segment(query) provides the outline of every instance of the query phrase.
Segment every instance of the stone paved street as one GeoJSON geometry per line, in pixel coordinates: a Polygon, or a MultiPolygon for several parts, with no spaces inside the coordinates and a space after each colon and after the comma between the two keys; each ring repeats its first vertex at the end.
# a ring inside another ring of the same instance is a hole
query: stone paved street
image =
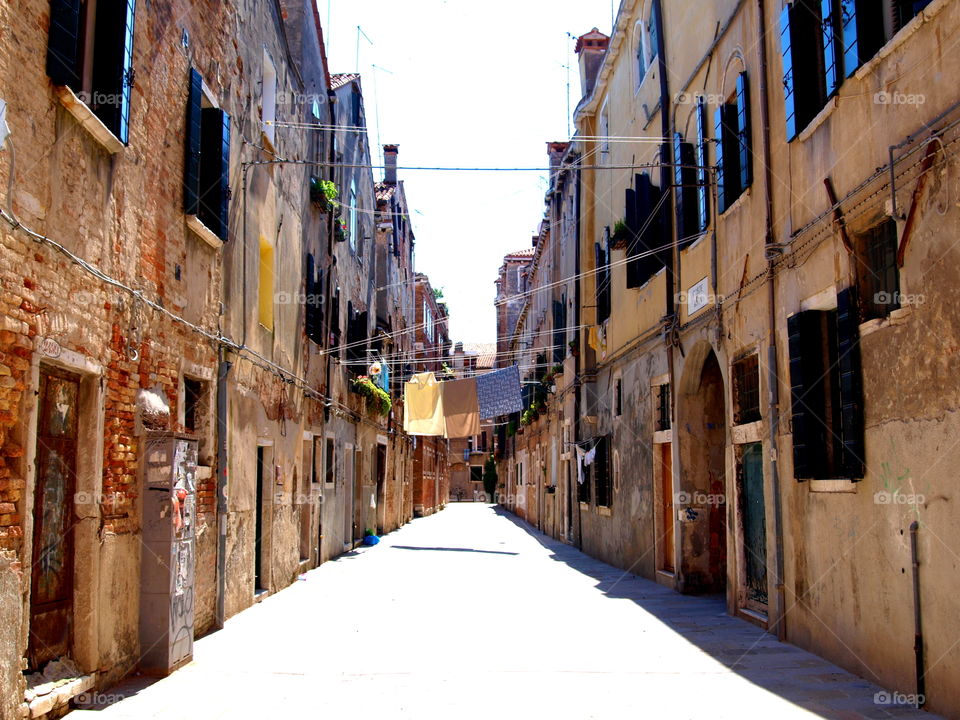
{"type": "Polygon", "coordinates": [[[381,544],[326,563],[299,582],[228,621],[225,629],[197,642],[194,662],[168,678],[151,683],[134,679],[100,698],[102,707],[72,712],[72,718],[239,718],[254,717],[393,718],[654,718],[935,717],[909,709],[875,705],[876,686],[725,614],[720,600],[680,596],[653,583],[630,576],[545,537],[487,505],[462,504],[413,523],[384,538],[381,544]]]}

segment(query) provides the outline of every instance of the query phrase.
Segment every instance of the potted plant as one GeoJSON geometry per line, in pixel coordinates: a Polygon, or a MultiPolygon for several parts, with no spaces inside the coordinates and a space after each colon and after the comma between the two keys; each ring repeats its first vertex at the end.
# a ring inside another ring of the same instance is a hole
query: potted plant
{"type": "Polygon", "coordinates": [[[562,375],[564,370],[563,363],[558,363],[552,366],[552,371],[555,376],[562,375]]]}
{"type": "Polygon", "coordinates": [[[624,220],[617,220],[614,226],[614,229],[610,237],[612,249],[622,249],[626,248],[630,237],[630,230],[624,220]]]}
{"type": "Polygon", "coordinates": [[[375,411],[376,414],[383,416],[388,416],[392,408],[392,400],[389,394],[377,385],[367,376],[359,376],[351,382],[351,391],[352,391],[362,396],[366,399],[368,407],[375,411]]]}
{"type": "Polygon", "coordinates": [[[568,342],[568,346],[570,353],[574,358],[579,356],[579,339],[574,339],[568,342]]]}
{"type": "Polygon", "coordinates": [[[348,238],[348,231],[346,221],[341,218],[337,218],[334,224],[335,240],[339,242],[345,242],[348,238]]]}
{"type": "Polygon", "coordinates": [[[311,176],[310,181],[310,197],[311,201],[318,205],[321,211],[325,213],[337,205],[336,200],[338,196],[338,191],[336,186],[331,180],[326,180],[311,176]]]}

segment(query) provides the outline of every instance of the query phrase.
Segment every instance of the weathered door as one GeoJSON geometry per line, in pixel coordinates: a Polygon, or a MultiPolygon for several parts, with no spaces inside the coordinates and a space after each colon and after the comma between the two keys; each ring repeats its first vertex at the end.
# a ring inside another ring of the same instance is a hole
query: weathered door
{"type": "Polygon", "coordinates": [[[46,662],[69,653],[72,631],[74,497],[76,468],[79,378],[73,374],[42,367],[40,378],[39,409],[37,433],[32,573],[30,634],[28,655],[31,667],[36,669],[46,662]]]}
{"type": "Polygon", "coordinates": [[[747,603],[767,605],[767,560],[764,493],[761,443],[752,443],[743,447],[740,471],[740,503],[743,537],[743,562],[746,590],[747,603]]]}
{"type": "Polygon", "coordinates": [[[660,569],[669,572],[675,572],[675,559],[674,524],[675,513],[672,480],[672,443],[662,443],[654,446],[660,451],[655,454],[660,465],[661,533],[661,544],[660,569]]]}
{"type": "Polygon", "coordinates": [[[258,445],[257,450],[256,483],[255,491],[254,544],[254,591],[266,589],[262,561],[263,527],[264,483],[266,478],[265,463],[265,448],[258,445]]]}

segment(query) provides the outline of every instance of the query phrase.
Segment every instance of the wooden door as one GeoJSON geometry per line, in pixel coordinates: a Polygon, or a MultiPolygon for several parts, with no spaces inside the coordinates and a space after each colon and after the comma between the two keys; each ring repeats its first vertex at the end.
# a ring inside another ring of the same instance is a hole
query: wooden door
{"type": "Polygon", "coordinates": [[[672,444],[668,442],[659,444],[655,446],[658,450],[656,456],[660,466],[660,482],[661,542],[661,569],[670,572],[675,572],[675,560],[674,523],[675,515],[672,479],[672,444]]]}
{"type": "Polygon", "coordinates": [[[745,588],[748,603],[766,607],[768,594],[767,577],[767,552],[765,514],[765,502],[761,443],[753,443],[744,446],[740,468],[740,508],[743,534],[742,545],[745,588]]]}
{"type": "Polygon", "coordinates": [[[30,633],[28,656],[31,667],[37,670],[47,661],[69,654],[72,632],[74,501],[76,469],[79,386],[79,378],[73,374],[41,367],[36,456],[36,484],[35,488],[30,633]]]}

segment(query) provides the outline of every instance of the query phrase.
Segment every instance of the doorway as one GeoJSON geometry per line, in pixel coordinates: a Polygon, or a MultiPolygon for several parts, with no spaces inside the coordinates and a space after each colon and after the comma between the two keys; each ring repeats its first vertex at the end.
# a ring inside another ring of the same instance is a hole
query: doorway
{"type": "Polygon", "coordinates": [[[387,448],[385,444],[378,443],[376,454],[376,501],[377,509],[376,513],[377,529],[378,536],[384,533],[386,522],[386,512],[387,502],[385,491],[386,458],[387,448]]]}
{"type": "Polygon", "coordinates": [[[344,504],[343,513],[343,542],[344,546],[352,546],[353,532],[354,496],[354,487],[355,483],[354,470],[354,454],[352,445],[347,445],[344,453],[345,463],[343,480],[344,484],[343,500],[344,504]]]}
{"type": "Polygon", "coordinates": [[[703,342],[694,349],[687,361],[682,383],[677,426],[682,471],[676,509],[680,524],[680,562],[678,587],[683,592],[694,594],[720,593],[726,590],[727,557],[726,508],[726,424],[724,382],[717,357],[708,343],[703,342]]]}
{"type": "Polygon", "coordinates": [[[741,604],[750,609],[766,613],[768,600],[767,571],[767,554],[764,487],[762,455],[762,443],[755,442],[740,446],[741,454],[738,470],[738,482],[739,516],[741,524],[742,540],[740,551],[741,579],[742,591],[741,604]]]}
{"type": "Polygon", "coordinates": [[[77,463],[78,412],[80,383],[77,375],[43,366],[40,371],[36,452],[36,478],[34,508],[33,554],[31,577],[31,608],[28,658],[31,668],[38,669],[45,663],[71,652],[73,628],[72,617],[73,605],[74,514],[73,509],[77,463]]]}
{"type": "Polygon", "coordinates": [[[675,573],[675,541],[674,537],[675,527],[674,520],[676,515],[674,502],[673,481],[672,444],[668,442],[655,444],[655,461],[658,465],[659,481],[659,522],[657,527],[659,542],[659,564],[658,569],[667,573],[675,573]]]}
{"type": "Polygon", "coordinates": [[[264,581],[262,557],[263,533],[264,491],[264,484],[266,476],[265,459],[266,446],[257,446],[256,483],[255,488],[254,535],[254,592],[258,593],[266,589],[264,581]]]}

